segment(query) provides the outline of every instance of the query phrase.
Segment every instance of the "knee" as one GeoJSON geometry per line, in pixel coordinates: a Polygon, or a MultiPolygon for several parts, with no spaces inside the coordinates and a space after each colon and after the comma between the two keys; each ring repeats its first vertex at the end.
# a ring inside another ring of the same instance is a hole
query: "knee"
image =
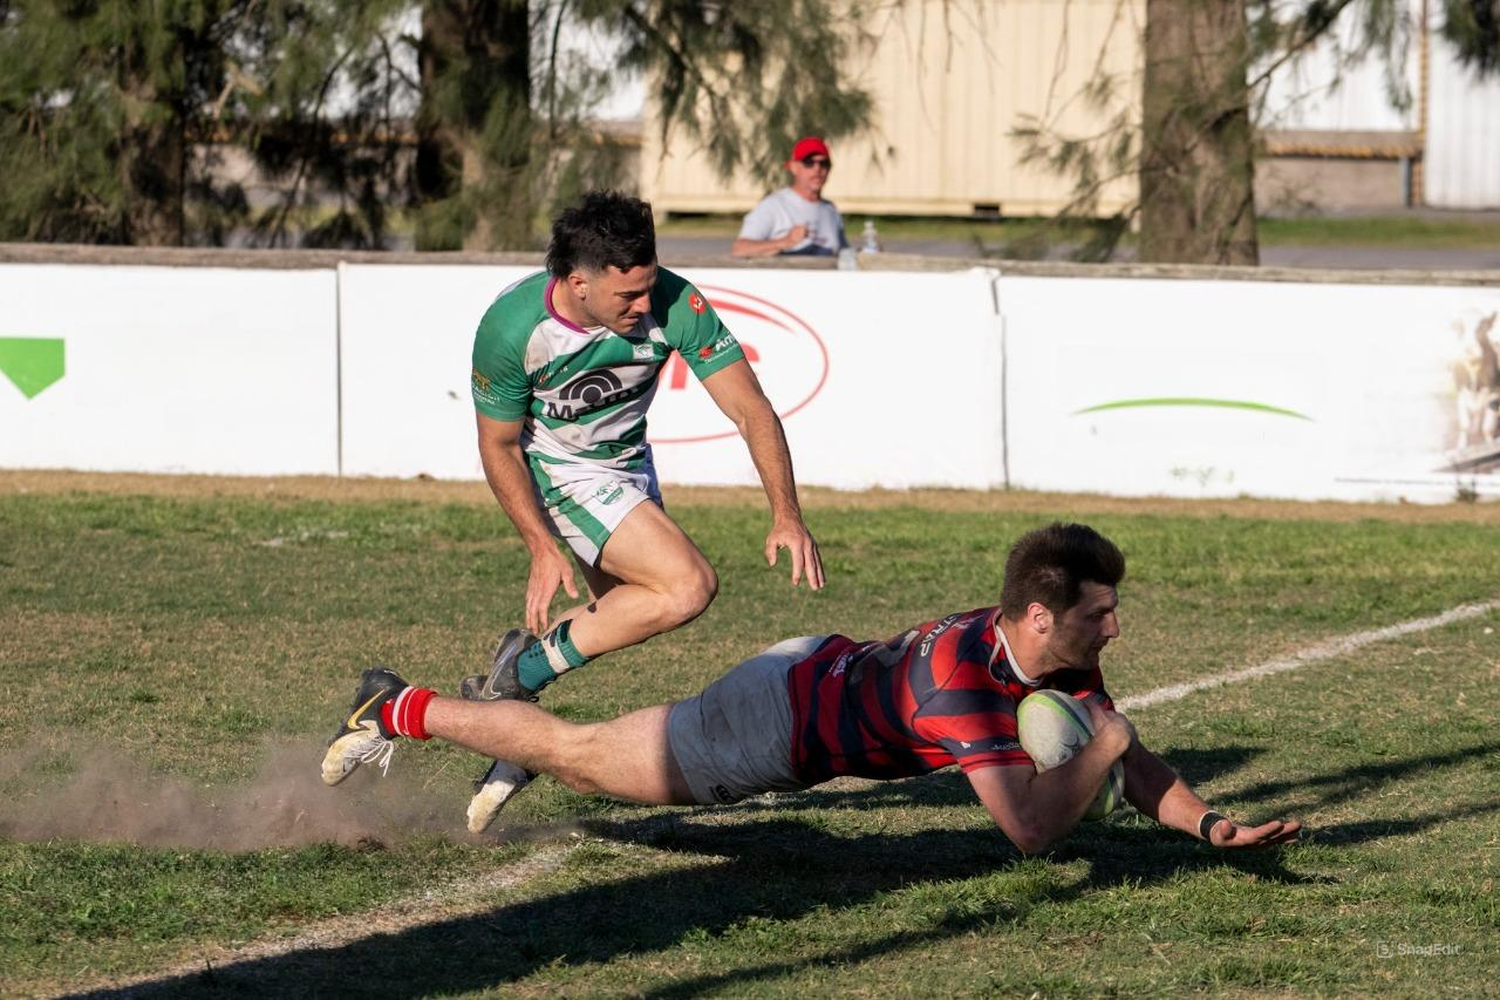
{"type": "Polygon", "coordinates": [[[602,787],[584,772],[573,769],[561,769],[556,773],[552,774],[553,778],[580,795],[595,795],[601,793],[602,787]]]}
{"type": "Polygon", "coordinates": [[[670,589],[664,596],[663,616],[667,621],[667,627],[674,628],[694,619],[707,609],[716,596],[718,588],[718,578],[712,567],[705,561],[699,560],[690,571],[677,578],[670,589]]]}
{"type": "Polygon", "coordinates": [[[551,777],[577,793],[584,795],[598,794],[603,790],[597,772],[600,750],[594,737],[594,726],[583,726],[566,745],[557,749],[548,771],[551,777]]]}

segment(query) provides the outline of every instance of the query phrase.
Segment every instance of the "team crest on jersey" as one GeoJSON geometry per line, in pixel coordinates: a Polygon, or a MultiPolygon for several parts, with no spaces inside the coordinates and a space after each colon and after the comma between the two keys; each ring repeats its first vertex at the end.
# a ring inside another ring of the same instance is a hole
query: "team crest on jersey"
{"type": "Polygon", "coordinates": [[[706,305],[705,300],[694,290],[689,297],[689,304],[695,313],[702,314],[706,305]]]}
{"type": "Polygon", "coordinates": [[[650,342],[634,345],[633,350],[633,357],[637,360],[654,360],[654,347],[650,342]]]}
{"type": "Polygon", "coordinates": [[[602,505],[608,505],[619,499],[624,493],[624,488],[617,482],[611,481],[600,485],[594,492],[594,499],[602,505]]]}

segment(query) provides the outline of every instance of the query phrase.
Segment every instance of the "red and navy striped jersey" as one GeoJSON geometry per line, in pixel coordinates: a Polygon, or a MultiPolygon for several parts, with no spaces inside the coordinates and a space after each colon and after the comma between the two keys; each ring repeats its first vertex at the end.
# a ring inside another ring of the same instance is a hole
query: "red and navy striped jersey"
{"type": "MultiPolygon", "coordinates": [[[[918,775],[956,762],[967,772],[991,766],[1034,765],[1017,740],[1016,706],[1033,688],[1023,683],[1009,664],[995,628],[999,609],[991,607],[947,616],[909,630],[888,641],[861,642],[832,635],[812,655],[793,665],[787,674],[792,713],[792,763],[799,779],[814,784],[841,775],[888,779],[918,775]]],[[[1079,696],[1098,692],[1108,701],[1099,669],[1053,672],[1042,685],[1079,696]]]]}

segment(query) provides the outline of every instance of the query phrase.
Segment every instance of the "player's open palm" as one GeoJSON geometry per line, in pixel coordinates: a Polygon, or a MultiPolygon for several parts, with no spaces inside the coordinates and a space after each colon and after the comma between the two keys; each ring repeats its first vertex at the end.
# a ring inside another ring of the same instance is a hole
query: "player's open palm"
{"type": "Polygon", "coordinates": [[[1209,831],[1209,841],[1213,846],[1226,849],[1271,846],[1296,841],[1302,824],[1295,820],[1273,820],[1256,827],[1245,826],[1226,819],[1216,823],[1209,831]]]}
{"type": "Polygon", "coordinates": [[[780,548],[787,548],[791,563],[790,581],[795,588],[805,577],[811,590],[821,590],[824,585],[824,573],[817,544],[804,524],[799,521],[793,523],[776,523],[767,537],[765,552],[768,565],[776,567],[780,548]]]}
{"type": "Polygon", "coordinates": [[[578,591],[573,579],[573,566],[554,546],[549,546],[533,555],[529,575],[526,596],[526,626],[536,634],[542,636],[548,623],[548,612],[553,598],[560,587],[572,598],[578,598],[578,591]]]}

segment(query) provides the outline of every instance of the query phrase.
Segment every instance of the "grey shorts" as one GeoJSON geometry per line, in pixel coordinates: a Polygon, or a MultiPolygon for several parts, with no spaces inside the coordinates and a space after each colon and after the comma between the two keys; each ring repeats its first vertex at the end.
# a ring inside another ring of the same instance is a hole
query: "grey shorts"
{"type": "Polygon", "coordinates": [[[827,636],[809,636],[786,640],[737,665],[699,694],[673,705],[669,717],[669,745],[696,801],[703,804],[732,803],[763,792],[800,790],[808,786],[794,776],[791,758],[791,713],[787,682],[789,667],[814,652],[827,636]]]}

